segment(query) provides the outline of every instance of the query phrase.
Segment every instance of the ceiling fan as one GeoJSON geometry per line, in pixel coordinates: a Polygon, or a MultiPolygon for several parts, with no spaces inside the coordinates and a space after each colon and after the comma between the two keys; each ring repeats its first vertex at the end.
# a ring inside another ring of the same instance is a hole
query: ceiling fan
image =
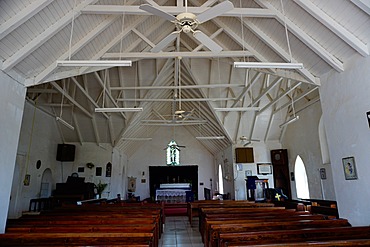
{"type": "Polygon", "coordinates": [[[168,44],[175,40],[175,39],[181,32],[188,33],[192,33],[194,38],[200,42],[213,52],[220,52],[223,48],[220,46],[205,34],[197,29],[198,25],[218,16],[234,8],[233,4],[227,0],[216,5],[203,12],[198,15],[196,15],[187,11],[187,0],[185,0],[185,12],[177,15],[176,17],[153,6],[148,4],[144,4],[139,7],[140,9],[152,14],[166,19],[174,23],[177,27],[177,31],[175,31],[170,34],[161,41],[154,47],[150,50],[153,52],[159,52],[169,45],[168,44]]]}

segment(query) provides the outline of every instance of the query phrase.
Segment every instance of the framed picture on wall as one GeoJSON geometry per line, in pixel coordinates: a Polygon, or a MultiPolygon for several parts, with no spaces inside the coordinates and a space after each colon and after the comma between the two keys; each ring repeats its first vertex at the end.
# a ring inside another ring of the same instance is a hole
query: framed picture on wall
{"type": "Polygon", "coordinates": [[[270,163],[261,163],[257,164],[257,173],[260,174],[264,175],[271,174],[272,174],[272,170],[271,165],[270,163]]]}
{"type": "Polygon", "coordinates": [[[343,167],[346,181],[347,180],[353,180],[358,179],[357,174],[356,168],[355,161],[354,157],[347,157],[342,159],[343,167]]]}

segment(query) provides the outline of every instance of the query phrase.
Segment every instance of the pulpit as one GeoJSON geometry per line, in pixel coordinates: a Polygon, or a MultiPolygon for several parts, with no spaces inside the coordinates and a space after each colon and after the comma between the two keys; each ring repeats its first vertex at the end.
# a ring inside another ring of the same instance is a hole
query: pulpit
{"type": "Polygon", "coordinates": [[[246,182],[247,192],[247,200],[256,201],[262,201],[266,200],[266,192],[269,187],[268,183],[268,179],[260,179],[256,176],[247,176],[246,182]]]}

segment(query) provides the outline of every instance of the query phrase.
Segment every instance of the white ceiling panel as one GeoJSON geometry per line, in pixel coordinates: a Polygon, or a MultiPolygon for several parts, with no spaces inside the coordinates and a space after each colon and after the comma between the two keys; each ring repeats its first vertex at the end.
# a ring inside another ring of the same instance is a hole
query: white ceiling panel
{"type": "MultiPolygon", "coordinates": [[[[281,1],[248,0],[244,1],[232,0],[236,12],[249,14],[265,9],[265,17],[231,17],[226,13],[200,25],[198,29],[224,49],[219,53],[210,53],[209,57],[198,58],[194,56],[210,50],[194,38],[183,33],[164,49],[166,57],[162,57],[163,53],[150,52],[151,48],[176,29],[174,24],[160,17],[137,11],[144,1],[114,0],[85,0],[69,1],[46,0],[20,1],[2,0],[0,5],[0,56],[5,73],[21,75],[29,87],[27,98],[33,102],[37,97],[44,110],[57,117],[60,112],[61,95],[64,81],[68,89],[63,106],[63,116],[77,128],[73,131],[60,126],[62,138],[69,142],[90,142],[118,147],[129,156],[134,154],[140,142],[124,141],[121,137],[150,137],[160,128],[186,128],[192,136],[226,136],[223,140],[201,141],[202,145],[213,154],[219,152],[232,144],[243,145],[240,135],[266,142],[279,142],[285,133],[279,125],[291,116],[291,96],[296,105],[302,105],[318,96],[317,90],[312,92],[315,83],[320,84],[320,76],[333,70],[339,74],[351,60],[367,54],[370,35],[370,17],[350,1],[342,0],[321,1],[317,0],[284,0],[284,12],[281,7],[281,1]],[[71,50],[71,60],[126,59],[130,57],[134,66],[127,68],[110,68],[105,86],[108,90],[103,92],[104,68],[87,68],[56,67],[56,61],[68,59],[71,50]],[[289,71],[270,69],[260,69],[250,70],[233,68],[233,61],[253,61],[282,62],[290,60],[284,22],[287,23],[289,40],[293,61],[303,63],[303,71],[289,71]],[[89,3],[102,9],[109,5],[128,5],[124,9],[131,11],[124,14],[124,22],[122,22],[123,13],[107,15],[96,12],[91,13],[79,12],[89,3]],[[144,111],[136,113],[95,113],[94,108],[102,105],[103,95],[105,100],[104,106],[117,107],[143,107],[144,111]],[[259,106],[261,111],[231,112],[215,112],[214,107],[246,107],[259,106]],[[190,112],[190,116],[174,115],[175,110],[180,108],[180,102],[183,109],[190,112]],[[188,125],[188,120],[206,120],[206,124],[188,125]],[[162,121],[159,125],[146,125],[143,120],[162,121]],[[73,11],[77,14],[73,21],[72,43],[70,47],[73,11]],[[322,16],[316,16],[312,9],[319,10],[322,16]],[[228,55],[239,51],[238,56],[228,55]],[[243,55],[246,50],[251,56],[243,55]],[[293,88],[298,82],[304,82],[293,88]],[[356,49],[357,44],[363,48],[356,49]],[[181,73],[178,66],[180,60],[181,73]],[[181,79],[179,88],[179,74],[181,79]]],[[[178,10],[177,1],[157,0],[158,7],[165,6],[178,10]]],[[[189,7],[195,8],[209,2],[205,0],[189,0],[189,7]]]]}

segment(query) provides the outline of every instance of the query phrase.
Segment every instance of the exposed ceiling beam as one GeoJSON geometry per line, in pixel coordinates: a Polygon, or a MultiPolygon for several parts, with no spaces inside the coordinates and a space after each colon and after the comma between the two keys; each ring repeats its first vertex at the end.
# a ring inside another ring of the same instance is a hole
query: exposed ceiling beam
{"type": "MultiPolygon", "coordinates": [[[[243,24],[246,26],[259,38],[268,46],[272,49],[281,57],[287,62],[298,63],[298,61],[293,58],[290,62],[290,58],[291,60],[289,53],[284,50],[276,41],[269,36],[256,25],[249,21],[243,20],[243,24]]],[[[303,75],[306,79],[316,85],[320,85],[319,80],[306,69],[305,68],[303,69],[298,69],[299,73],[303,75]]]]}
{"type": "Polygon", "coordinates": [[[166,90],[172,90],[179,89],[181,86],[181,90],[185,89],[195,89],[208,88],[212,89],[221,88],[243,87],[246,87],[242,84],[208,84],[204,85],[191,85],[171,86],[149,86],[129,87],[113,87],[109,88],[113,91],[116,90],[166,90]]]}
{"type": "MultiPolygon", "coordinates": [[[[150,111],[149,110],[148,108],[144,108],[143,114],[135,114],[133,118],[131,118],[129,122],[125,128],[122,128],[116,139],[117,140],[115,145],[121,148],[126,145],[122,139],[121,140],[122,137],[127,135],[131,131],[137,129],[137,126],[139,126],[141,119],[142,121],[142,116],[145,116],[146,111],[150,111]]],[[[167,75],[174,63],[173,59],[168,59],[159,72],[157,76],[154,80],[152,84],[152,85],[157,87],[158,83],[163,83],[163,78],[167,75]]],[[[144,96],[146,97],[151,95],[148,91],[148,94],[144,96]]],[[[162,91],[157,91],[160,92],[162,91]]]]}
{"type": "MultiPolygon", "coordinates": [[[[95,101],[89,94],[85,89],[85,88],[81,86],[79,82],[77,81],[75,77],[71,77],[72,80],[75,84],[85,96],[93,105],[95,108],[99,108],[100,107],[95,101]]],[[[108,119],[110,117],[105,113],[102,114],[108,119]]]]}
{"type": "MultiPolygon", "coordinates": [[[[138,8],[141,6],[120,5],[122,6],[114,5],[89,5],[84,8],[81,12],[84,14],[114,15],[122,15],[123,13],[129,15],[151,15],[147,12],[138,8]]],[[[248,17],[274,18],[274,12],[267,9],[251,8],[235,8],[219,16],[234,17],[239,17],[241,15],[248,17]]],[[[161,10],[172,15],[177,15],[185,12],[185,7],[169,6],[160,6],[161,10]]],[[[189,6],[187,11],[196,15],[197,15],[209,9],[209,7],[195,7],[189,6]]]]}
{"type": "MultiPolygon", "coordinates": [[[[258,72],[257,72],[254,77],[250,80],[249,85],[246,86],[236,99],[234,103],[233,103],[231,107],[235,107],[246,93],[258,82],[258,80],[262,74],[258,72]]],[[[246,80],[248,79],[247,77],[246,80]]]]}
{"type": "Polygon", "coordinates": [[[30,54],[45,43],[48,40],[55,35],[65,27],[72,21],[73,15],[75,19],[81,14],[80,10],[88,5],[96,3],[99,0],[86,0],[81,3],[73,10],[71,10],[65,15],[52,25],[47,28],[47,29],[25,45],[15,53],[4,61],[2,69],[5,71],[8,71],[30,54]]]}
{"type": "MultiPolygon", "coordinates": [[[[152,47],[155,47],[155,44],[152,42],[144,35],[135,28],[133,28],[132,31],[137,35],[149,45],[152,47]]],[[[121,55],[120,53],[119,55],[121,55]]]]}
{"type": "Polygon", "coordinates": [[[299,39],[334,69],[339,72],[343,72],[344,68],[343,63],[323,47],[305,32],[301,29],[295,24],[287,18],[280,12],[271,4],[266,1],[262,0],[255,0],[259,5],[274,12],[276,20],[282,24],[283,26],[287,25],[288,30],[289,30],[299,39]]]}
{"type": "Polygon", "coordinates": [[[281,77],[279,77],[275,79],[269,86],[264,89],[266,90],[261,91],[257,98],[255,99],[254,100],[252,104],[249,106],[254,107],[256,107],[258,103],[262,98],[263,97],[273,88],[284,79],[281,77]]]}
{"type": "Polygon", "coordinates": [[[257,114],[259,115],[271,106],[275,104],[281,99],[287,95],[296,88],[301,85],[301,82],[296,83],[293,87],[292,87],[287,90],[287,91],[280,95],[268,104],[263,107],[257,114]]]}
{"type": "MultiPolygon", "coordinates": [[[[209,101],[207,101],[206,104],[209,110],[209,111],[206,112],[213,115],[212,116],[210,119],[212,119],[212,120],[217,122],[213,123],[220,128],[220,132],[213,134],[218,136],[220,135],[223,135],[227,137],[225,141],[227,143],[232,143],[232,141],[226,130],[226,129],[216,114],[211,105],[209,101]]],[[[194,75],[190,65],[188,61],[184,59],[183,63],[192,80],[193,80],[195,84],[200,84],[196,76],[194,75]]],[[[199,90],[200,96],[205,96],[201,90],[199,90]]]]}
{"type": "Polygon", "coordinates": [[[65,97],[70,101],[87,116],[90,118],[92,118],[92,114],[88,111],[76,101],[68,94],[67,94],[63,88],[59,86],[56,82],[50,82],[51,85],[62,94],[64,94],[64,98],[65,97]]]}
{"type": "Polygon", "coordinates": [[[367,0],[351,0],[352,4],[353,3],[362,10],[369,15],[370,15],[370,2],[367,0]]]}
{"type": "Polygon", "coordinates": [[[267,61],[267,59],[259,53],[250,45],[237,34],[232,30],[228,27],[229,26],[219,19],[216,18],[216,19],[211,20],[220,27],[224,29],[224,32],[228,34],[229,36],[241,46],[252,53],[254,57],[255,57],[260,61],[267,61]]]}
{"type": "Polygon", "coordinates": [[[295,3],[296,3],[311,15],[314,17],[334,33],[349,45],[363,56],[369,55],[369,47],[348,30],[341,25],[332,18],[313,3],[307,0],[296,0],[295,3]]]}
{"type": "MultiPolygon", "coordinates": [[[[120,33],[113,39],[107,44],[90,59],[92,60],[97,60],[99,59],[111,49],[122,41],[127,35],[131,33],[131,29],[142,23],[147,17],[139,17],[141,18],[136,18],[131,24],[130,22],[130,27],[128,27],[121,33],[120,33]]],[[[142,40],[138,39],[129,47],[128,46],[128,50],[133,49],[136,45],[140,43],[141,41],[142,40]]],[[[159,26],[165,22],[165,20],[163,20],[158,22],[152,27],[154,31],[158,25],[159,26]]],[[[86,72],[87,69],[88,71],[88,68],[84,68],[86,69],[81,70],[81,74],[86,72]]]]}
{"type": "Polygon", "coordinates": [[[35,15],[45,7],[50,4],[54,0],[36,0],[20,11],[14,15],[4,23],[3,22],[0,26],[0,40],[2,39],[21,25],[35,15]]]}
{"type": "Polygon", "coordinates": [[[175,58],[179,57],[188,58],[208,58],[212,57],[214,58],[221,57],[242,57],[240,58],[254,56],[250,51],[222,51],[218,53],[207,51],[199,51],[195,52],[161,52],[157,53],[149,52],[135,52],[113,53],[106,53],[101,57],[105,59],[128,58],[141,58],[146,59],[144,58],[150,59],[157,58],[175,58]]]}
{"type": "Polygon", "coordinates": [[[293,102],[287,102],[287,103],[283,105],[278,108],[277,107],[273,113],[274,113],[274,114],[279,111],[293,104],[294,104],[311,93],[317,90],[318,88],[319,87],[315,87],[311,89],[306,92],[303,93],[297,96],[293,99],[293,102]]]}
{"type": "MultiPolygon", "coordinates": [[[[109,18],[105,19],[85,36],[75,44],[71,47],[71,50],[69,50],[62,55],[57,59],[55,60],[66,60],[69,56],[70,55],[72,56],[82,49],[82,48],[90,42],[102,32],[109,26],[117,20],[117,18],[109,17],[109,18]]],[[[56,63],[52,63],[45,69],[41,72],[31,81],[27,82],[28,85],[35,85],[43,82],[49,75],[54,74],[51,76],[55,76],[54,72],[57,68],[57,67],[56,63]]],[[[75,71],[80,72],[80,68],[75,71]]],[[[73,76],[72,72],[69,76],[73,76]]],[[[100,70],[102,69],[100,68],[95,68],[100,70]]],[[[64,76],[68,77],[68,73],[67,75],[64,76]]]]}
{"type": "MultiPolygon", "coordinates": [[[[163,98],[162,99],[158,98],[144,98],[140,99],[128,98],[120,98],[116,100],[119,101],[127,101],[132,102],[136,101],[141,102],[178,102],[181,100],[177,99],[173,99],[163,98]]],[[[234,101],[237,99],[233,98],[183,98],[182,97],[181,102],[201,102],[206,101],[204,102],[213,101],[225,101],[230,100],[234,101]]]]}
{"type": "MultiPolygon", "coordinates": [[[[110,92],[104,83],[105,83],[101,78],[99,74],[96,72],[94,72],[95,77],[99,83],[100,85],[103,89],[103,94],[106,94],[111,101],[114,106],[115,107],[119,107],[114,98],[111,94],[110,92]]],[[[120,112],[120,116],[121,114],[124,119],[127,119],[126,115],[122,112],[120,112]]],[[[104,74],[105,73],[108,73],[109,70],[105,70],[104,74]]]]}

